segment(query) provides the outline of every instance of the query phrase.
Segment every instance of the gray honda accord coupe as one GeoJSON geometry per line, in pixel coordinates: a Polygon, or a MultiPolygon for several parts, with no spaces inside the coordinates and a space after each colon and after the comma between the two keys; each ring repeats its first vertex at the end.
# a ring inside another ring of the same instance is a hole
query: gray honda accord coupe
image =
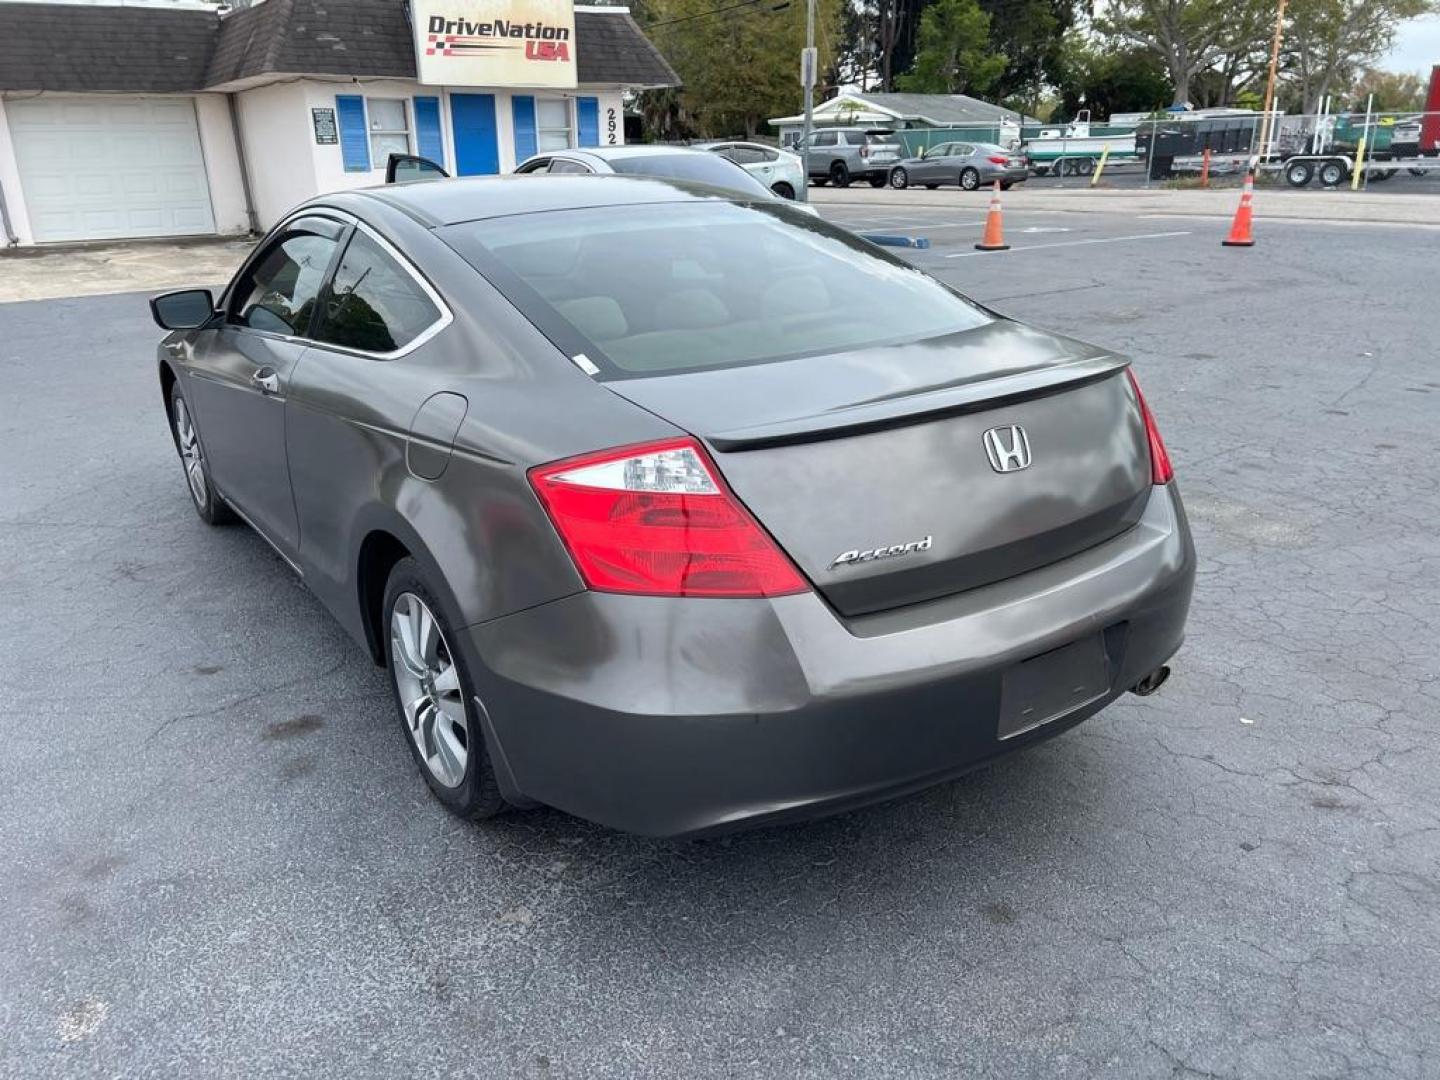
{"type": "Polygon", "coordinates": [[[155,297],[160,388],[190,497],[204,522],[248,522],[390,676],[399,723],[424,779],[447,808],[472,819],[539,803],[639,834],[690,835],[817,815],[913,792],[1060,733],[1127,692],[1156,690],[1184,633],[1196,557],[1165,448],[1127,362],[1109,351],[1002,318],[866,241],[777,201],[651,178],[558,176],[444,180],[319,197],[292,212],[260,243],[219,297],[194,289],[155,297]]]}

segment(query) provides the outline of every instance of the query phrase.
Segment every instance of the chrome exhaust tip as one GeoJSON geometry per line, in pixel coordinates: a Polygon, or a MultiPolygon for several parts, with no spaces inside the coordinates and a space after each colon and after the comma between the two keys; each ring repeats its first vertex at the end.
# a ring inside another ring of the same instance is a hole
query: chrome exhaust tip
{"type": "Polygon", "coordinates": [[[1131,688],[1131,692],[1139,696],[1148,696],[1155,693],[1169,678],[1171,671],[1167,665],[1162,665],[1144,677],[1141,681],[1131,688]]]}

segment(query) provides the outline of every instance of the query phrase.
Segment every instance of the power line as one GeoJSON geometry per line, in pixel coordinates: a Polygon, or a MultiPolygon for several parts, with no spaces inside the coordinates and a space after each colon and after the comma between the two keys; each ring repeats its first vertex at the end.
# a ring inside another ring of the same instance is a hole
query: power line
{"type": "MultiPolygon", "coordinates": [[[[740,0],[740,2],[690,15],[650,24],[649,30],[708,17],[747,7],[752,7],[765,2],[765,0],[740,0]]],[[[782,0],[782,2],[771,4],[767,10],[771,12],[777,12],[790,7],[790,0],[782,0]]]]}

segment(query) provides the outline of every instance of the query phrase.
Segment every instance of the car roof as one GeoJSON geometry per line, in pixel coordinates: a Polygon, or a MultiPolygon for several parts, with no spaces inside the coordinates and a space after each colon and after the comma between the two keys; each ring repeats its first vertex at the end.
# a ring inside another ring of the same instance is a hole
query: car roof
{"type": "Polygon", "coordinates": [[[534,156],[590,156],[606,161],[653,156],[676,154],[682,155],[703,152],[693,148],[650,144],[635,144],[618,146],[575,148],[540,153],[534,156]]]}
{"type": "MultiPolygon", "coordinates": [[[[660,178],[603,174],[593,175],[549,175],[545,177],[510,175],[442,179],[353,190],[343,194],[377,201],[396,208],[431,228],[467,221],[530,213],[597,207],[723,200],[740,203],[753,202],[744,193],[697,183],[660,178]]],[[[336,196],[314,199],[314,206],[336,201],[336,196]]]]}

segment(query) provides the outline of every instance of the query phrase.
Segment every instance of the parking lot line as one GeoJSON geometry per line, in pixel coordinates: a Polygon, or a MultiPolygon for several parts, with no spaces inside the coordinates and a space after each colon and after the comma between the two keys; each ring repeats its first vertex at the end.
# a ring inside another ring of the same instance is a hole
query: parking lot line
{"type": "MultiPolygon", "coordinates": [[[[1190,230],[1087,239],[1026,246],[1008,249],[1008,253],[1016,253],[1026,251],[1142,240],[1177,237],[1191,235],[1190,230]]],[[[997,252],[984,252],[979,250],[947,254],[942,257],[949,258],[969,257],[982,254],[993,254],[997,252]]]]}

